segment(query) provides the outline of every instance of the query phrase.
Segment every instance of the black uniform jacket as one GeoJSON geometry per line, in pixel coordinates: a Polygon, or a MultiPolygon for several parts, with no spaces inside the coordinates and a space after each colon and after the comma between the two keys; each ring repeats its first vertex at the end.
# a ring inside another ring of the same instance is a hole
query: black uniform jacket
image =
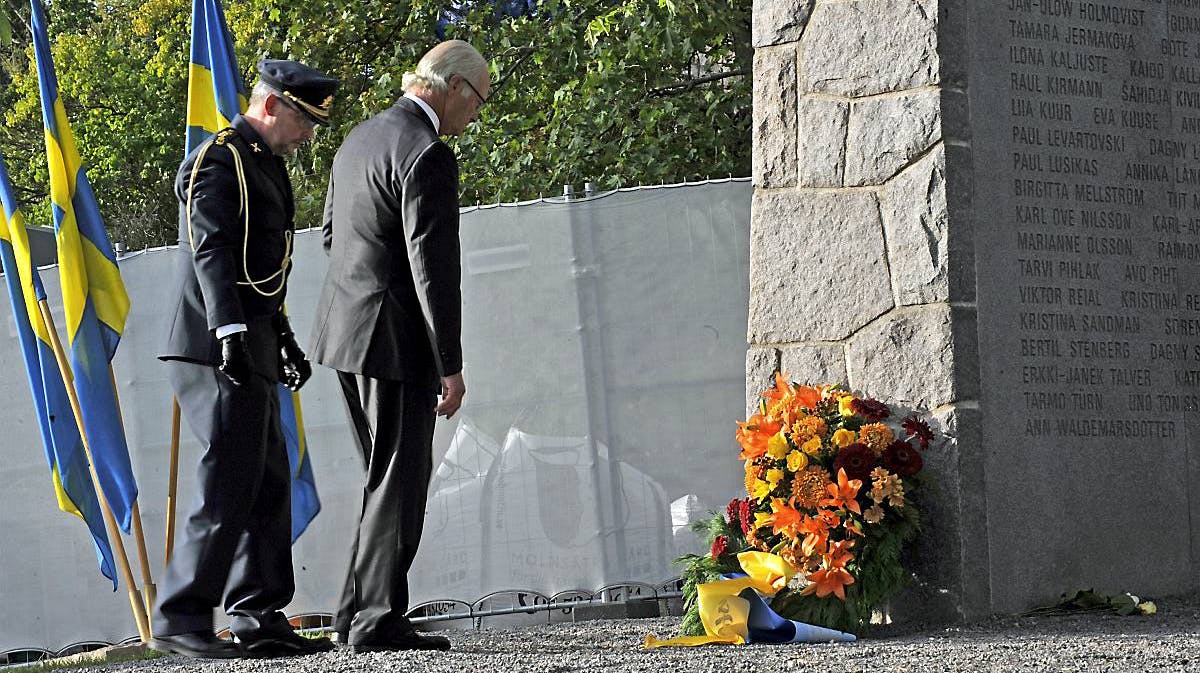
{"type": "Polygon", "coordinates": [[[180,203],[179,261],[174,307],[166,348],[158,357],[213,365],[220,361],[220,347],[213,330],[226,324],[247,323],[251,350],[259,372],[274,380],[278,354],[274,350],[274,330],[270,325],[284,304],[286,277],[291,268],[283,268],[291,243],[294,209],[292,189],[283,161],[275,155],[249,123],[239,114],[229,128],[218,133],[187,156],[176,175],[175,190],[180,203]],[[245,212],[237,174],[237,162],[231,150],[237,151],[246,185],[245,212]],[[203,158],[193,186],[192,171],[203,150],[203,158]],[[186,212],[191,185],[191,218],[186,212]]]}
{"type": "Polygon", "coordinates": [[[339,371],[382,379],[424,381],[437,385],[437,377],[454,374],[462,369],[460,263],[457,161],[449,147],[438,139],[430,119],[414,101],[402,97],[395,105],[353,128],[334,158],[326,201],[323,229],[329,267],[316,311],[311,354],[314,360],[339,371]]]}

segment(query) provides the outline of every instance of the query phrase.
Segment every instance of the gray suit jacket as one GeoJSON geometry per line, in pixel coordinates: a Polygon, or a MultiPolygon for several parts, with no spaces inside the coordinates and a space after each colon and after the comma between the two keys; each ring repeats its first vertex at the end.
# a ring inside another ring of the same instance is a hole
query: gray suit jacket
{"type": "Polygon", "coordinates": [[[339,371],[382,379],[438,382],[437,377],[454,374],[462,369],[460,263],[457,161],[449,147],[438,139],[430,119],[415,102],[405,98],[351,130],[334,158],[325,207],[324,243],[330,264],[317,307],[310,354],[315,361],[339,371]]]}

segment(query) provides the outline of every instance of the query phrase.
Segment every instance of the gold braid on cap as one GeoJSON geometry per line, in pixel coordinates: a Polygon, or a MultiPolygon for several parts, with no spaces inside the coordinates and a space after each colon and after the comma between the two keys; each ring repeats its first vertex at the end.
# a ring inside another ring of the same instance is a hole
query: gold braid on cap
{"type": "Polygon", "coordinates": [[[329,116],[329,108],[333,101],[333,96],[328,96],[322,103],[321,107],[312,105],[302,100],[288,91],[285,90],[280,92],[291,101],[298,105],[304,110],[315,117],[323,120],[327,120],[329,116]]]}

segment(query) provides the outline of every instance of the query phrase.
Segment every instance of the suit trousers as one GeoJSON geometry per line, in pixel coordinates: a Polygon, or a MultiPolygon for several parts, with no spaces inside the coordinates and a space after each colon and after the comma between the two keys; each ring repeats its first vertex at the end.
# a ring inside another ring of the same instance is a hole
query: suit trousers
{"type": "Polygon", "coordinates": [[[290,469],[280,425],[276,384],[257,374],[239,387],[211,366],[169,361],[169,379],[185,419],[200,441],[202,451],[197,473],[195,497],[159,590],[153,625],[155,636],[213,630],[213,608],[222,603],[231,620],[231,631],[244,641],[292,630],[281,611],[294,595],[294,578],[291,557],[290,469]]]}
{"type": "Polygon", "coordinates": [[[364,464],[365,480],[360,518],[356,529],[346,580],[333,629],[353,643],[380,642],[414,630],[405,616],[409,600],[407,573],[416,554],[422,531],[432,464],[432,442],[435,420],[436,395],[431,386],[337,372],[355,441],[364,464]]]}

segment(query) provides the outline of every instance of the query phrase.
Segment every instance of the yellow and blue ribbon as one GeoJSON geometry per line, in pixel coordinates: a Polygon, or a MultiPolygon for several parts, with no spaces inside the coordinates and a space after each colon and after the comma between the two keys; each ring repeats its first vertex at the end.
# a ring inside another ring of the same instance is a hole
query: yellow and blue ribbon
{"type": "Polygon", "coordinates": [[[786,619],[778,615],[767,604],[761,596],[773,596],[787,585],[796,572],[781,556],[764,552],[749,551],[740,553],[737,557],[746,575],[700,584],[697,588],[698,610],[707,635],[659,639],[653,634],[646,635],[645,648],[717,644],[851,642],[857,639],[854,635],[835,630],[786,619]]]}

